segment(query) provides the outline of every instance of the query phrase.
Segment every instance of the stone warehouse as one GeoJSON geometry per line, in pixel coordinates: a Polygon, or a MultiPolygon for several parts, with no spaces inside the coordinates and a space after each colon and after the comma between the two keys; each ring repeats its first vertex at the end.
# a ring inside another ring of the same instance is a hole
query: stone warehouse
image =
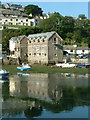
{"type": "Polygon", "coordinates": [[[28,37],[29,41],[28,42],[28,62],[33,63],[47,63],[45,64],[52,63],[61,62],[63,57],[63,52],[62,41],[63,41],[61,37],[55,32],[46,32],[48,33],[44,33],[29,35],[28,37]]]}
{"type": "Polygon", "coordinates": [[[53,63],[62,62],[63,58],[63,50],[62,41],[63,41],[61,37],[55,32],[47,32],[45,33],[34,34],[27,36],[29,37],[24,36],[20,36],[16,38],[18,40],[14,41],[12,37],[11,40],[9,42],[13,41],[14,42],[9,45],[11,46],[10,48],[10,52],[11,50],[12,47],[13,52],[17,59],[17,57],[20,57],[22,62],[27,62],[32,64],[37,63],[44,64],[53,63]],[[17,52],[15,51],[18,51],[18,54],[17,52]],[[17,53],[17,56],[15,54],[17,53]],[[17,45],[18,44],[20,45],[17,45]]]}

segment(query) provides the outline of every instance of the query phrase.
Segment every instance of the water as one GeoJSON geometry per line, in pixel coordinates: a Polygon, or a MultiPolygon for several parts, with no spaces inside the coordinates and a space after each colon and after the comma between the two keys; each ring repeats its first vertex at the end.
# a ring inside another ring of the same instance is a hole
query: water
{"type": "Polygon", "coordinates": [[[47,118],[88,118],[88,108],[89,104],[88,103],[90,99],[88,96],[88,75],[65,74],[39,74],[41,73],[36,74],[33,73],[27,76],[22,76],[14,75],[10,76],[9,81],[2,83],[2,118],[47,118]]]}

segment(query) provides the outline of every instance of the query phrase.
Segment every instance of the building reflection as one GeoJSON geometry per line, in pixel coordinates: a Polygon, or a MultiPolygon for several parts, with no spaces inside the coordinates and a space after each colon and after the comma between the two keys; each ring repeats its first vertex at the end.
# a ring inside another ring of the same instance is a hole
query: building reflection
{"type": "Polygon", "coordinates": [[[84,87],[88,87],[88,81],[87,77],[85,77],[77,75],[73,75],[68,77],[64,74],[47,74],[33,73],[28,76],[11,76],[9,82],[9,86],[10,96],[14,96],[21,97],[26,98],[24,97],[35,98],[41,100],[45,100],[47,102],[56,102],[62,98],[63,96],[63,88],[67,86],[68,87],[72,87],[72,89],[76,89],[78,87],[82,88],[84,87]]]}
{"type": "Polygon", "coordinates": [[[62,89],[58,83],[57,85],[57,82],[52,83],[53,81],[52,82],[49,78],[51,77],[47,74],[32,74],[28,77],[15,76],[10,77],[9,88],[10,86],[10,94],[11,96],[26,97],[35,98],[40,100],[44,100],[48,102],[58,101],[62,96],[62,89]]]}
{"type": "Polygon", "coordinates": [[[2,103],[3,108],[2,113],[6,115],[7,117],[10,116],[21,115],[25,117],[30,118],[40,116],[42,115],[45,109],[54,113],[59,113],[62,111],[72,110],[75,106],[89,105],[88,104],[88,99],[90,100],[88,93],[88,79],[84,77],[81,77],[77,75],[72,76],[72,75],[68,77],[63,74],[36,74],[32,73],[34,74],[30,74],[30,76],[21,76],[13,75],[15,76],[10,76],[9,82],[5,83],[3,83],[2,88],[3,86],[3,90],[2,94],[4,99],[2,103]]]}

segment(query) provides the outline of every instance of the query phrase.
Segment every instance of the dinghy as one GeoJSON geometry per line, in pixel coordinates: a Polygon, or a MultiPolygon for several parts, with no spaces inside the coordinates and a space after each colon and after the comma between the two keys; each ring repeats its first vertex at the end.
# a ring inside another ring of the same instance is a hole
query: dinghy
{"type": "Polygon", "coordinates": [[[1,68],[0,73],[0,79],[6,79],[7,78],[8,80],[9,76],[9,72],[5,71],[7,70],[2,70],[1,68]]]}
{"type": "Polygon", "coordinates": [[[27,64],[24,65],[23,63],[22,66],[18,66],[17,68],[18,70],[25,71],[30,70],[31,67],[27,64]]]}

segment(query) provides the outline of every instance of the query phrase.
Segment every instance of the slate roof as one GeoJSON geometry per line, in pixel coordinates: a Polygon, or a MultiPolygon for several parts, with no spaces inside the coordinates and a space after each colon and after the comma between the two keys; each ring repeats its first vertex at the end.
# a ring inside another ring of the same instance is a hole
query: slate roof
{"type": "MultiPolygon", "coordinates": [[[[42,40],[48,40],[55,34],[57,33],[54,31],[50,32],[42,33],[35,34],[32,34],[28,36],[29,40],[33,40],[36,39],[39,40],[37,39],[42,40]]],[[[58,35],[61,39],[62,41],[62,38],[58,35]]]]}
{"type": "Polygon", "coordinates": [[[1,9],[1,13],[5,15],[12,15],[19,16],[23,16],[27,17],[28,15],[24,13],[21,13],[21,12],[17,10],[13,10],[1,9]]]}
{"type": "Polygon", "coordinates": [[[13,37],[9,40],[15,41],[19,40],[20,41],[25,37],[27,36],[24,35],[22,35],[17,37],[13,37]]]}
{"type": "Polygon", "coordinates": [[[64,50],[77,50],[75,49],[80,50],[89,50],[89,48],[87,47],[76,47],[76,48],[72,45],[73,46],[65,45],[63,47],[64,50]]]}

